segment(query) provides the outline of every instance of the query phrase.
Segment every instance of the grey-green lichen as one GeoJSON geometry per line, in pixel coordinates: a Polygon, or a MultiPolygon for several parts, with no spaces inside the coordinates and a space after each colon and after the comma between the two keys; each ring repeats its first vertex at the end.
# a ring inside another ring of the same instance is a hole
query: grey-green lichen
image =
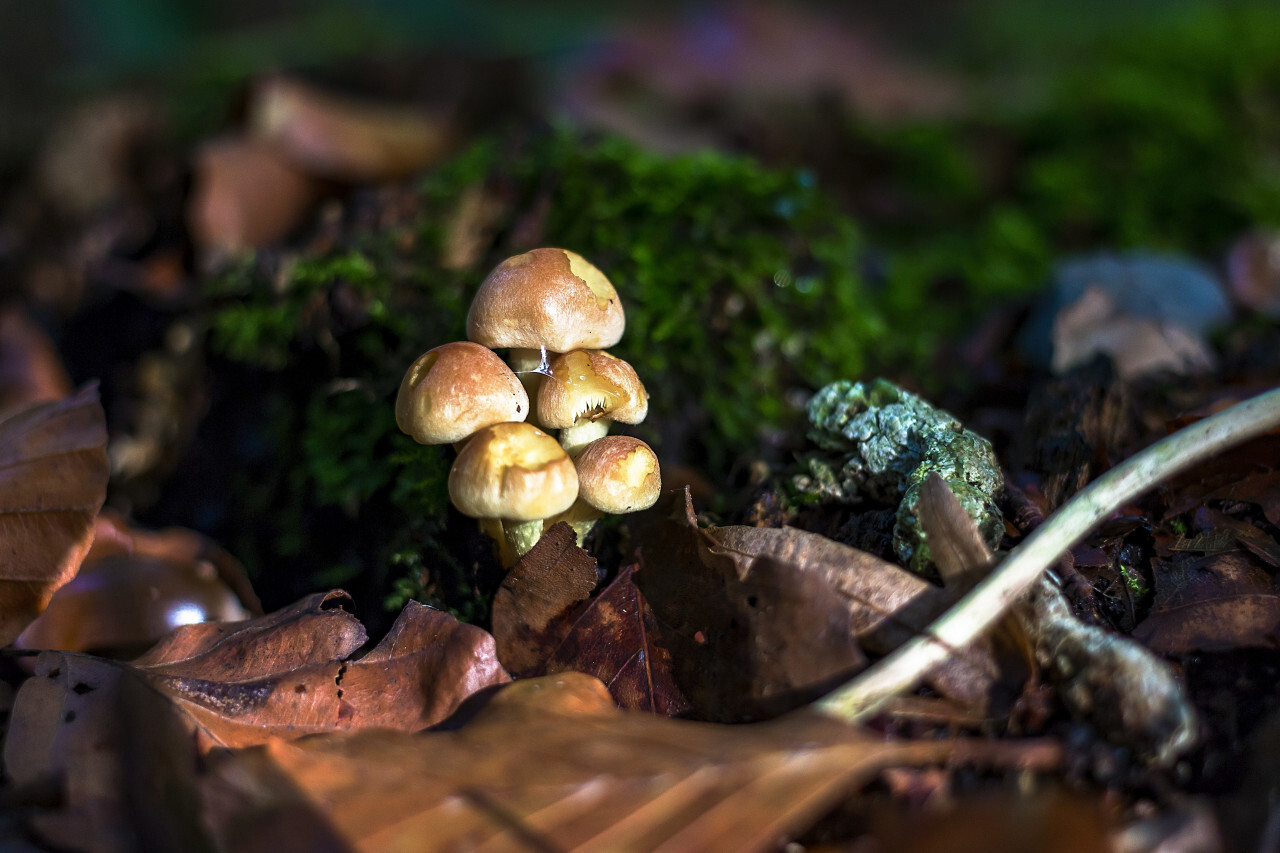
{"type": "Polygon", "coordinates": [[[1003,519],[997,503],[1003,493],[1003,477],[990,442],[963,427],[955,417],[884,379],[866,383],[841,380],[821,388],[807,405],[811,439],[821,450],[802,459],[803,472],[792,479],[795,490],[822,502],[853,502],[866,498],[898,505],[893,540],[897,556],[916,571],[926,571],[932,562],[916,512],[922,483],[930,473],[939,473],[993,549],[1003,533],[1003,519]]]}

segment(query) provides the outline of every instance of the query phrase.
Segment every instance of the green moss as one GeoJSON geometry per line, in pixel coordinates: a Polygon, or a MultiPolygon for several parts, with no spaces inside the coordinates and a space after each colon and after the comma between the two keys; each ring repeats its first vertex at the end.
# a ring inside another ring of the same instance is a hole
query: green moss
{"type": "Polygon", "coordinates": [[[592,146],[561,132],[539,141],[522,160],[494,165],[503,175],[528,187],[549,203],[539,243],[569,247],[585,255],[611,277],[627,305],[627,334],[615,352],[631,362],[651,391],[651,422],[678,417],[702,437],[713,468],[721,469],[799,413],[785,403],[787,388],[810,386],[864,370],[870,348],[888,332],[862,287],[856,270],[863,245],[856,228],[803,172],[765,170],[749,159],[709,153],[672,158],[651,154],[615,138],[592,146]]]}

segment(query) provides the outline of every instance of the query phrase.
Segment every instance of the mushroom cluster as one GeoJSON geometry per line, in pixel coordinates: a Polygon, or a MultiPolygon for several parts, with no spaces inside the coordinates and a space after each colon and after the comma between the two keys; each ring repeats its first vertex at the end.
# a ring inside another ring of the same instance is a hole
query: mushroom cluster
{"type": "Polygon", "coordinates": [[[626,324],[620,299],[606,276],[578,254],[563,249],[541,248],[507,259],[489,274],[475,296],[467,316],[467,341],[442,344],[419,357],[406,372],[396,401],[398,427],[421,444],[453,443],[459,452],[447,479],[451,501],[461,513],[478,519],[499,545],[502,562],[508,566],[532,548],[546,528],[562,520],[574,526],[580,545],[598,517],[647,509],[657,500],[661,485],[658,457],[646,443],[629,436],[607,435],[612,422],[639,423],[647,415],[648,395],[631,365],[603,350],[619,342],[626,324]],[[492,351],[507,349],[509,364],[492,351]]]}

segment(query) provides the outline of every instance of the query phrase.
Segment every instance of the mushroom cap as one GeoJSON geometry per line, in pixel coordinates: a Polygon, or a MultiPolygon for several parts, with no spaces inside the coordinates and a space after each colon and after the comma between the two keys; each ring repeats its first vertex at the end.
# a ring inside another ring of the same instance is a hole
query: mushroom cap
{"type": "Polygon", "coordinates": [[[624,333],[625,319],[621,301],[609,280],[596,267],[574,252],[555,248],[540,248],[506,259],[492,271],[481,285],[469,309],[467,320],[467,338],[490,348],[546,349],[557,353],[586,348],[599,349],[615,345],[624,333]]]}
{"type": "Polygon", "coordinates": [[[399,390],[396,403],[396,419],[398,427],[421,444],[440,444],[461,441],[485,426],[501,422],[525,420],[530,410],[527,392],[513,371],[491,350],[472,342],[453,342],[436,347],[419,357],[406,372],[399,390]]]}
{"type": "Polygon", "coordinates": [[[579,499],[606,513],[619,514],[647,509],[656,502],[661,490],[661,476],[657,454],[644,442],[631,436],[615,435],[603,437],[589,444],[575,459],[579,480],[579,499]]]}
{"type": "Polygon", "coordinates": [[[553,359],[550,365],[551,375],[544,377],[538,391],[537,402],[538,417],[546,428],[561,429],[605,417],[624,423],[638,423],[644,420],[648,407],[648,396],[634,369],[625,361],[602,351],[580,350],[562,354],[553,359]]]}
{"type": "Polygon", "coordinates": [[[462,448],[450,471],[448,482],[449,495],[456,508],[465,515],[478,518],[497,518],[516,521],[530,521],[548,518],[568,509],[576,500],[579,483],[574,465],[556,439],[526,422],[497,423],[480,431],[462,448]]]}

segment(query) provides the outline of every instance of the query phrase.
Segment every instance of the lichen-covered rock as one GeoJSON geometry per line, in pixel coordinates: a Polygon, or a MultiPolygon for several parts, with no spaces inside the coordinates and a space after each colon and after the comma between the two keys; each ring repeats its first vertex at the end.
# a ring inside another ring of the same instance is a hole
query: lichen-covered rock
{"type": "Polygon", "coordinates": [[[820,503],[850,503],[866,498],[899,505],[894,532],[894,549],[900,560],[920,572],[932,563],[916,513],[921,485],[929,473],[937,472],[948,484],[991,547],[996,547],[1003,532],[1003,519],[997,503],[1003,491],[1003,476],[989,441],[964,428],[955,417],[884,379],[866,383],[841,380],[825,386],[811,398],[807,410],[811,426],[810,437],[823,451],[807,455],[802,461],[803,472],[792,480],[798,493],[820,503]]]}

